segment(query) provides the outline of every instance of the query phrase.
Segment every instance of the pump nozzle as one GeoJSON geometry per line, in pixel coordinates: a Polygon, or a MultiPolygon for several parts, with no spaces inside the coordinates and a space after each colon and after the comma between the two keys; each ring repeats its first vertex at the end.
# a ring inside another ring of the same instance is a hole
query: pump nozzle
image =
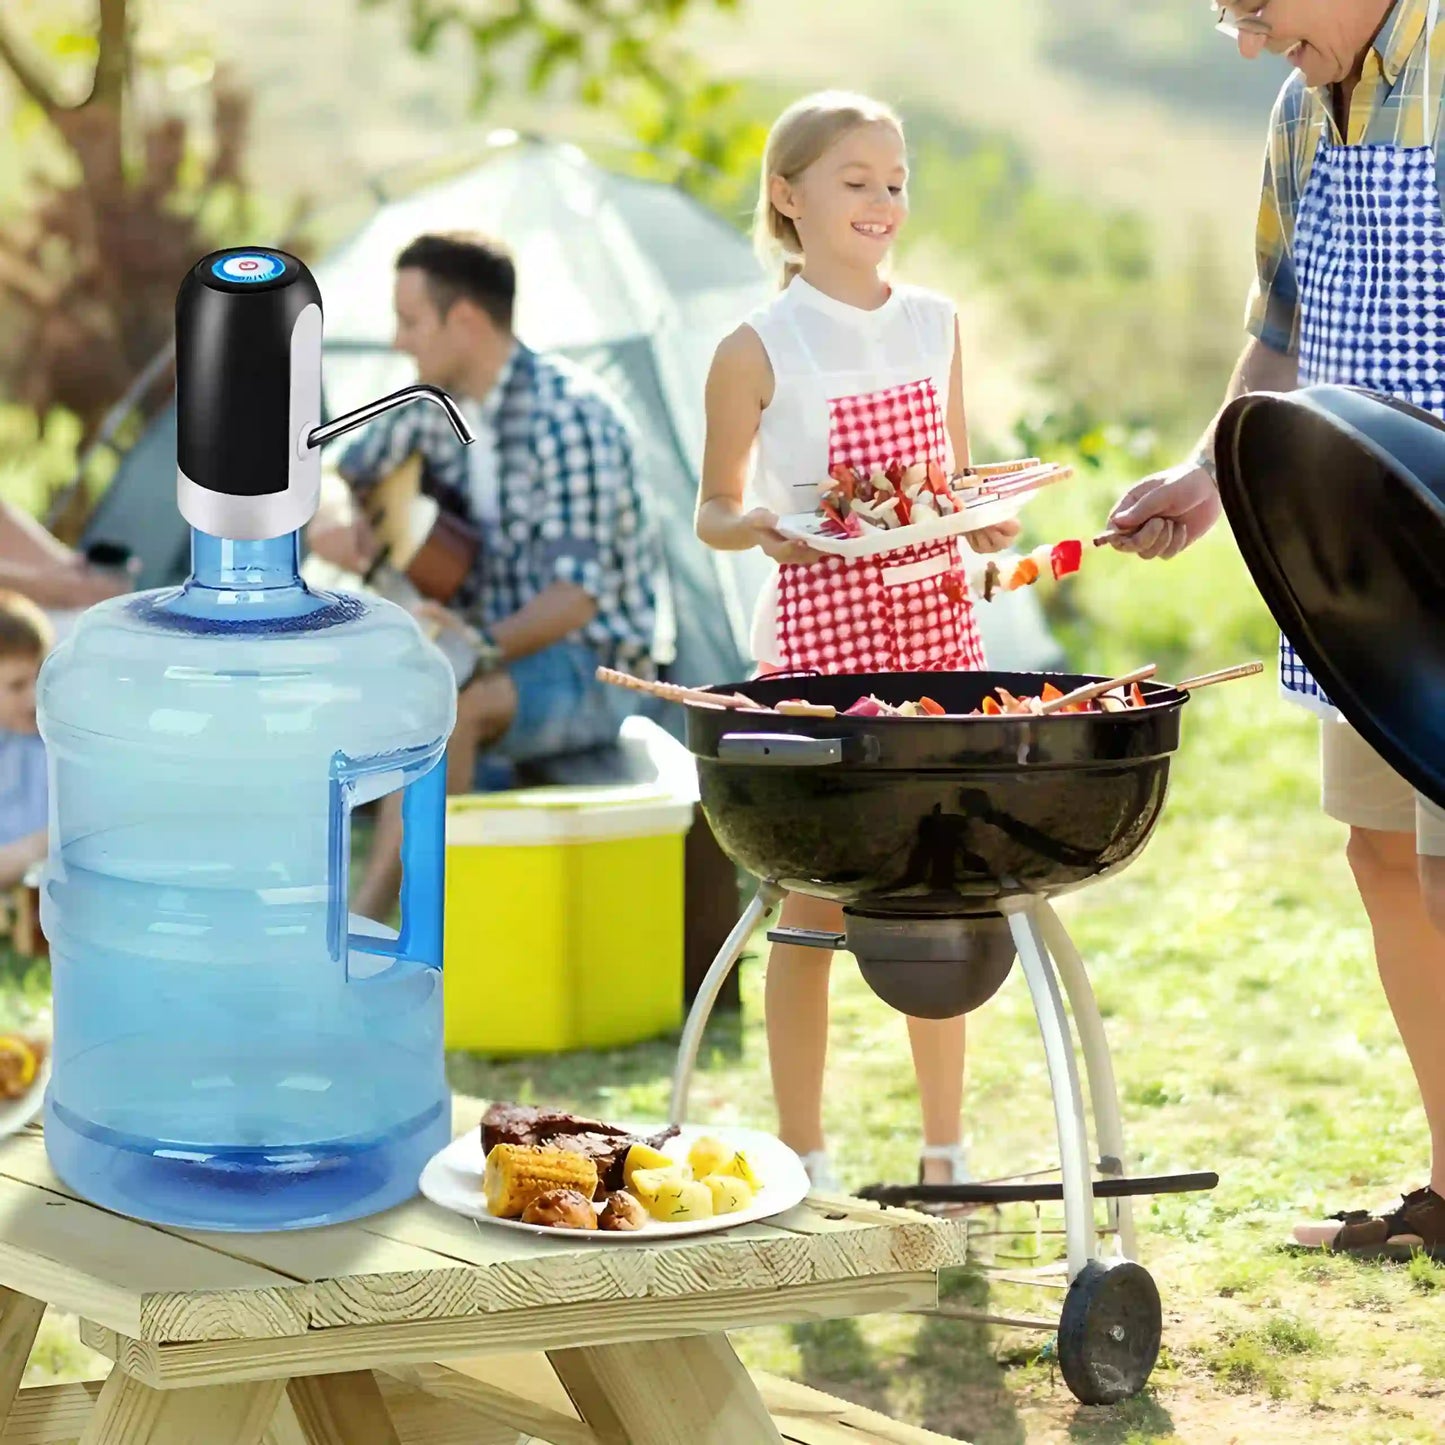
{"type": "Polygon", "coordinates": [[[461,443],[469,446],[475,439],[464,417],[451,397],[439,388],[426,384],[413,384],[357,408],[309,432],[306,438],[307,448],[316,448],[388,411],[415,401],[430,401],[441,407],[461,443]]]}

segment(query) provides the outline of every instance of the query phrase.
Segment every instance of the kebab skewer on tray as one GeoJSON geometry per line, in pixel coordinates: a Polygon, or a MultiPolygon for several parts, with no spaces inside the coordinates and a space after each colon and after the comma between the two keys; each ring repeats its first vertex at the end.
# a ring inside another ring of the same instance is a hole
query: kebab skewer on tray
{"type": "Polygon", "coordinates": [[[859,538],[871,531],[884,531],[936,521],[966,512],[971,504],[1017,495],[1072,476],[1071,469],[1030,458],[1016,462],[976,468],[950,476],[940,464],[929,462],[905,467],[897,461],[869,474],[846,465],[834,466],[820,488],[819,510],[825,520],[823,530],[833,536],[859,538]]]}

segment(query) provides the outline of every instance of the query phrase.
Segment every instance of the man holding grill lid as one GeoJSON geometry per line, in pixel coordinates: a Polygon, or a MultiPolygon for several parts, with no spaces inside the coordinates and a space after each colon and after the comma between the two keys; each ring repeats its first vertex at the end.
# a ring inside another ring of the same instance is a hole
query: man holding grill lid
{"type": "MultiPolygon", "coordinates": [[[[1285,57],[1294,68],[1273,109],[1257,235],[1257,277],[1248,312],[1249,339],[1233,374],[1226,403],[1243,394],[1315,384],[1357,385],[1400,398],[1445,418],[1445,171],[1437,142],[1445,84],[1445,31],[1438,27],[1442,0],[1243,0],[1210,9],[1246,60],[1268,53],[1285,57]]],[[[1322,797],[1326,813],[1349,827],[1348,860],[1373,929],[1379,973],[1419,1085],[1431,1135],[1431,1184],[1405,1195],[1400,1206],[1377,1215],[1360,1209],[1295,1229],[1298,1242],[1359,1254],[1408,1257],[1413,1246],[1445,1258],[1445,924],[1445,812],[1414,792],[1340,716],[1287,641],[1281,640],[1281,683],[1287,698],[1321,715],[1322,797]]],[[[1148,558],[1170,558],[1201,537],[1220,517],[1211,425],[1195,458],[1130,489],[1110,516],[1113,546],[1148,558]]]]}

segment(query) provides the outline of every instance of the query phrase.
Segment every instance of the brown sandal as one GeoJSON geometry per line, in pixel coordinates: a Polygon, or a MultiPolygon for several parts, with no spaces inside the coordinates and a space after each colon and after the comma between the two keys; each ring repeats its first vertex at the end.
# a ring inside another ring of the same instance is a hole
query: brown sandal
{"type": "Polygon", "coordinates": [[[1321,1242],[1324,1252],[1345,1254],[1362,1259],[1388,1258],[1407,1262],[1417,1252],[1438,1260],[1445,1260],[1445,1200],[1431,1188],[1426,1187],[1403,1196],[1401,1206],[1385,1214],[1375,1215],[1366,1210],[1346,1211],[1330,1216],[1341,1225],[1332,1238],[1321,1242]]]}

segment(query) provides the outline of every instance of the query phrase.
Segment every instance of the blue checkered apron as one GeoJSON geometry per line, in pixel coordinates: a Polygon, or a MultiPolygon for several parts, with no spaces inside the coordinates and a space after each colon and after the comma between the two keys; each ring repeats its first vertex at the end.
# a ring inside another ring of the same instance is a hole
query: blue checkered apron
{"type": "MultiPolygon", "coordinates": [[[[1445,232],[1433,139],[1438,117],[1431,86],[1428,45],[1439,17],[1440,0],[1431,0],[1425,33],[1426,54],[1422,102],[1425,109],[1424,146],[1335,146],[1324,137],[1298,214],[1293,247],[1301,312],[1299,383],[1352,385],[1399,398],[1445,418],[1445,232]]],[[[1340,716],[1287,639],[1280,637],[1280,681],[1284,696],[1327,717],[1340,716]]]]}

